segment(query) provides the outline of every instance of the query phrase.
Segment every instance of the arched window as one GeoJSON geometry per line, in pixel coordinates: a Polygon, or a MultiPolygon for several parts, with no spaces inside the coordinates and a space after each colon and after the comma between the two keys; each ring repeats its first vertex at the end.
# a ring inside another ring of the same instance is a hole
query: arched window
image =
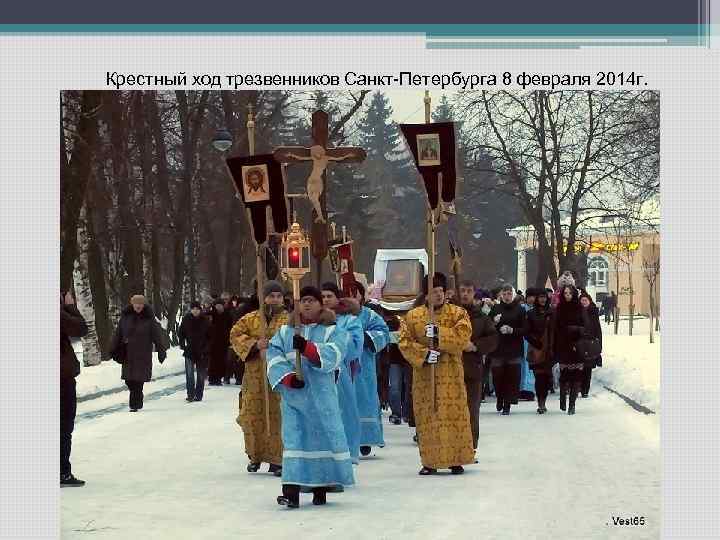
{"type": "Polygon", "coordinates": [[[588,277],[589,285],[597,287],[603,287],[607,286],[609,277],[609,266],[607,261],[603,257],[597,256],[590,259],[588,266],[588,277]]]}

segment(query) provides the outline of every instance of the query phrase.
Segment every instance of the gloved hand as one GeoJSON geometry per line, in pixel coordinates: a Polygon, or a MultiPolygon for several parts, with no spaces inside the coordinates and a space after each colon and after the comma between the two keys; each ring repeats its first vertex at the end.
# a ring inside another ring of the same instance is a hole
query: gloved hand
{"type": "Polygon", "coordinates": [[[293,349],[300,351],[302,353],[306,347],[307,341],[305,338],[300,335],[294,335],[293,338],[293,349]]]}
{"type": "Polygon", "coordinates": [[[429,364],[435,364],[437,363],[440,356],[440,352],[430,349],[427,354],[425,361],[429,364]]]}
{"type": "Polygon", "coordinates": [[[501,314],[497,314],[493,319],[496,325],[501,320],[502,316],[501,314]]]}
{"type": "Polygon", "coordinates": [[[300,389],[305,387],[305,381],[298,379],[295,373],[291,373],[282,378],[282,383],[289,388],[300,389]]]}
{"type": "Polygon", "coordinates": [[[398,318],[399,317],[392,317],[387,321],[387,325],[389,329],[391,332],[400,330],[400,322],[398,318]]]}
{"type": "Polygon", "coordinates": [[[505,335],[514,333],[513,332],[513,328],[507,325],[502,325],[499,330],[501,334],[505,334],[505,335]]]}
{"type": "Polygon", "coordinates": [[[159,351],[158,354],[158,359],[161,364],[164,362],[167,356],[166,351],[159,351]]]}
{"type": "Polygon", "coordinates": [[[437,325],[431,323],[427,323],[425,327],[425,336],[428,338],[435,339],[438,337],[439,331],[437,325]]]}

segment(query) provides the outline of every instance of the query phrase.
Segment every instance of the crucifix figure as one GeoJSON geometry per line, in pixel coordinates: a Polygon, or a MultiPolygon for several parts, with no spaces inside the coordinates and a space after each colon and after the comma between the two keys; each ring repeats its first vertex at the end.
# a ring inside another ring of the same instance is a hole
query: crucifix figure
{"type": "Polygon", "coordinates": [[[312,204],[316,214],[315,223],[325,223],[321,199],[324,189],[324,179],[327,166],[330,162],[362,162],[367,155],[362,148],[354,147],[327,148],[328,138],[328,114],[319,110],[312,114],[312,139],[313,145],[309,147],[279,147],[274,152],[274,156],[277,161],[283,163],[294,163],[306,161],[312,161],[312,170],[307,180],[307,195],[312,204]]]}

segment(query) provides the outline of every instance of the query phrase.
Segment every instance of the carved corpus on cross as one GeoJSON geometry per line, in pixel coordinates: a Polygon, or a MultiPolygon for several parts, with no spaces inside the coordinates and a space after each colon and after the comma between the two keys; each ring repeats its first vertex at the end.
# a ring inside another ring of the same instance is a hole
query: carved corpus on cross
{"type": "Polygon", "coordinates": [[[295,163],[307,161],[312,161],[312,170],[307,180],[307,195],[312,204],[316,214],[315,223],[326,223],[321,202],[321,198],[324,188],[324,179],[327,166],[330,162],[346,162],[353,163],[362,162],[366,157],[365,151],[358,147],[348,147],[328,148],[328,115],[324,111],[318,110],[312,114],[312,147],[279,147],[274,152],[274,158],[280,163],[295,163]]]}

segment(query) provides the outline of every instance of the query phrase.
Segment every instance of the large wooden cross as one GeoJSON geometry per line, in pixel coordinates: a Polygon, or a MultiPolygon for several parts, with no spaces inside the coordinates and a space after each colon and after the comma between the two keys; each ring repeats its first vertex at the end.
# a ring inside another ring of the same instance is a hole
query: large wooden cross
{"type": "Polygon", "coordinates": [[[279,147],[274,152],[275,159],[282,163],[295,163],[307,161],[312,161],[312,170],[307,180],[307,194],[313,206],[315,222],[325,223],[325,209],[320,199],[325,188],[325,174],[327,166],[330,162],[346,162],[353,163],[362,162],[366,157],[365,151],[358,147],[348,147],[328,148],[328,115],[324,111],[318,110],[312,114],[312,147],[279,147]]]}
{"type": "Polygon", "coordinates": [[[364,149],[357,147],[348,147],[328,148],[328,116],[326,112],[319,110],[312,114],[312,147],[293,146],[279,147],[274,150],[274,157],[278,162],[291,164],[312,161],[312,170],[307,180],[307,195],[313,207],[314,222],[311,229],[313,255],[320,262],[326,258],[328,249],[326,214],[326,167],[331,162],[341,162],[356,163],[364,161],[366,157],[366,153],[364,149]]]}

